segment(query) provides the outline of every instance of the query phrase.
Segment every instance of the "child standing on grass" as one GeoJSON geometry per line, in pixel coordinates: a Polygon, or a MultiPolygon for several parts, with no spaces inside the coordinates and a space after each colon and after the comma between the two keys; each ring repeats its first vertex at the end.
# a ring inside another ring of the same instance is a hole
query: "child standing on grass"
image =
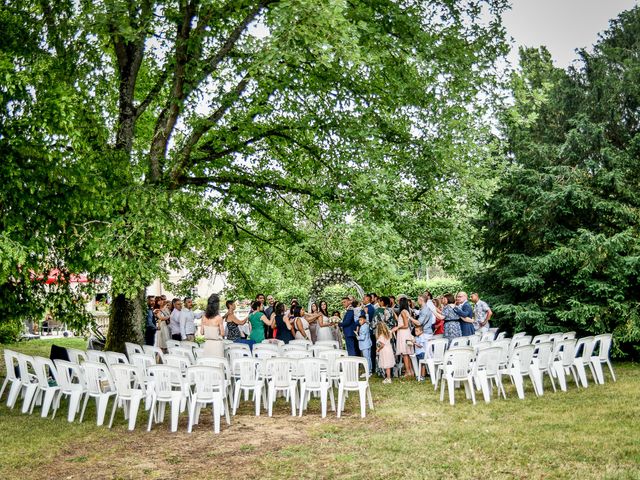
{"type": "Polygon", "coordinates": [[[395,365],[395,357],[392,345],[391,344],[391,333],[384,321],[377,324],[376,333],[377,340],[376,345],[376,349],[378,356],[378,366],[385,371],[386,376],[382,383],[388,384],[391,383],[391,370],[395,365]]]}
{"type": "Polygon", "coordinates": [[[372,372],[372,366],[370,352],[372,345],[370,334],[370,329],[369,324],[367,321],[365,312],[362,310],[359,317],[358,344],[360,351],[361,356],[367,359],[369,370],[369,374],[373,373],[372,372]]]}
{"type": "MultiPolygon", "coordinates": [[[[418,363],[425,358],[426,348],[427,347],[428,335],[424,333],[422,325],[415,326],[415,335],[414,344],[416,359],[418,363]]],[[[418,374],[417,381],[423,381],[426,374],[424,365],[422,365],[418,374]]]]}

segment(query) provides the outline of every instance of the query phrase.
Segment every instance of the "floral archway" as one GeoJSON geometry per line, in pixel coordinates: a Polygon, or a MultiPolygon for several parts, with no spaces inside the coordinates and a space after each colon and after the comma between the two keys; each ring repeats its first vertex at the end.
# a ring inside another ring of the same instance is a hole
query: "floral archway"
{"type": "Polygon", "coordinates": [[[344,285],[349,288],[353,288],[357,291],[359,296],[363,297],[365,293],[363,288],[351,277],[339,269],[335,269],[321,274],[315,278],[310,289],[308,308],[310,311],[312,303],[316,302],[316,301],[326,287],[333,285],[344,285]]]}

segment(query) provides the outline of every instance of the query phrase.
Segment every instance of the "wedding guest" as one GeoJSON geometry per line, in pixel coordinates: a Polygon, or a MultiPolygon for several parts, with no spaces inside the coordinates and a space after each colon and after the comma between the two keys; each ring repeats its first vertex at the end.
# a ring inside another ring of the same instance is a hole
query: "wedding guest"
{"type": "Polygon", "coordinates": [[[444,334],[444,316],[442,312],[442,308],[443,306],[441,297],[434,299],[433,301],[435,308],[435,317],[436,319],[433,326],[433,334],[436,335],[444,334]]]}
{"type": "Polygon", "coordinates": [[[454,338],[462,336],[462,333],[460,325],[460,319],[459,315],[455,313],[454,308],[455,299],[451,293],[443,295],[442,299],[443,303],[443,308],[442,313],[444,317],[444,338],[448,338],[449,342],[454,338]]]}
{"type": "Polygon", "coordinates": [[[356,341],[355,328],[356,330],[356,322],[354,316],[354,311],[348,296],[342,299],[343,306],[345,309],[345,314],[339,326],[342,328],[345,339],[346,348],[349,356],[357,356],[356,341]]]}
{"type": "MultiPolygon", "coordinates": [[[[422,326],[418,325],[415,329],[415,333],[414,344],[416,359],[418,363],[425,358],[428,340],[432,336],[425,333],[422,326]]],[[[426,375],[425,365],[422,365],[419,373],[418,374],[417,381],[422,381],[426,375]]]]}
{"type": "Polygon", "coordinates": [[[415,327],[420,326],[422,327],[423,332],[431,333],[433,330],[433,325],[435,321],[435,316],[427,304],[427,296],[423,294],[418,297],[419,311],[418,318],[414,320],[412,318],[412,322],[415,327]]]}
{"type": "Polygon", "coordinates": [[[147,309],[145,325],[145,345],[149,345],[151,346],[155,345],[155,340],[157,328],[157,321],[154,312],[155,302],[155,298],[152,294],[147,297],[147,309]]]}
{"type": "Polygon", "coordinates": [[[339,327],[342,320],[341,316],[339,311],[334,311],[331,316],[330,320],[333,326],[332,331],[334,336],[333,340],[337,341],[341,349],[345,344],[341,330],[339,327]]]}
{"type": "Polygon", "coordinates": [[[219,312],[220,297],[216,294],[212,294],[208,299],[207,306],[201,324],[201,328],[202,334],[205,338],[205,342],[203,346],[205,356],[224,358],[224,344],[223,339],[224,321],[219,312]]]}
{"type": "Polygon", "coordinates": [[[480,299],[478,293],[471,293],[471,299],[475,306],[474,309],[474,327],[477,332],[484,333],[488,332],[490,327],[489,321],[492,317],[493,313],[491,309],[487,303],[480,299]]]}
{"type": "Polygon", "coordinates": [[[247,320],[246,318],[242,320],[235,314],[236,308],[236,300],[227,300],[225,304],[227,309],[227,313],[225,314],[224,319],[226,322],[226,338],[235,342],[244,338],[239,326],[246,324],[247,320]]]}
{"type": "Polygon", "coordinates": [[[310,327],[309,323],[305,317],[304,307],[297,305],[293,310],[294,321],[293,323],[295,331],[295,338],[302,340],[307,340],[311,341],[311,335],[309,327],[310,327]]]}
{"type": "Polygon", "coordinates": [[[468,301],[467,294],[464,292],[459,292],[456,296],[456,307],[454,307],[454,312],[460,317],[460,321],[462,336],[470,336],[475,334],[475,330],[473,322],[473,309],[471,305],[468,301]]]}
{"type": "Polygon", "coordinates": [[[178,341],[182,340],[181,329],[182,303],[181,299],[175,297],[172,301],[172,309],[170,317],[170,324],[171,338],[178,341]]]}
{"type": "Polygon", "coordinates": [[[318,319],[318,330],[317,341],[329,341],[334,340],[333,325],[330,320],[328,312],[328,306],[326,301],[320,301],[319,313],[322,315],[318,319]]]}
{"type": "MultiPolygon", "coordinates": [[[[376,297],[374,293],[370,293],[365,295],[363,299],[364,307],[367,313],[367,320],[370,326],[376,314],[376,308],[372,298],[376,297]]],[[[370,371],[372,374],[375,370],[376,364],[376,354],[375,349],[369,348],[370,355],[369,360],[370,371]]],[[[372,345],[375,343],[375,331],[369,327],[370,341],[372,345]]]]}
{"type": "Polygon", "coordinates": [[[367,321],[365,312],[363,310],[360,314],[359,321],[358,340],[359,348],[362,357],[366,359],[368,364],[370,375],[373,371],[372,369],[371,354],[371,350],[372,344],[369,325],[367,321]]]}
{"type": "Polygon", "coordinates": [[[377,364],[385,373],[385,378],[382,383],[387,384],[391,383],[391,370],[395,365],[395,357],[392,345],[391,344],[391,333],[387,326],[384,322],[379,322],[376,329],[376,336],[377,340],[376,345],[376,349],[378,356],[377,364]]]}
{"type": "Polygon", "coordinates": [[[195,313],[191,310],[193,306],[193,300],[189,297],[185,297],[180,320],[180,332],[182,340],[195,341],[195,336],[196,330],[195,319],[199,319],[203,317],[203,312],[199,312],[195,313]]]}
{"type": "Polygon", "coordinates": [[[287,314],[285,316],[285,305],[281,302],[277,302],[274,307],[274,311],[272,315],[274,327],[276,331],[276,339],[280,340],[287,344],[295,338],[295,332],[287,314]]]}
{"type": "Polygon", "coordinates": [[[305,317],[309,324],[310,337],[311,341],[315,344],[317,340],[318,334],[319,324],[319,320],[321,316],[318,305],[317,303],[313,302],[310,307],[310,311],[305,317]]]}
{"type": "Polygon", "coordinates": [[[154,313],[156,317],[159,330],[158,334],[156,336],[157,346],[162,349],[163,353],[167,351],[167,340],[171,339],[171,335],[169,327],[170,316],[171,314],[166,300],[166,296],[162,295],[156,297],[155,309],[154,313]]]}
{"type": "Polygon", "coordinates": [[[253,313],[248,318],[251,328],[251,332],[249,336],[250,345],[251,349],[254,343],[261,343],[265,339],[264,332],[264,325],[270,324],[270,320],[264,315],[263,308],[263,304],[259,300],[255,300],[252,305],[253,313]]]}
{"type": "Polygon", "coordinates": [[[408,378],[414,375],[409,355],[413,353],[413,347],[409,342],[413,341],[413,336],[412,336],[409,328],[411,320],[410,319],[411,315],[409,307],[409,301],[405,296],[399,299],[399,306],[398,325],[391,331],[396,333],[396,353],[402,355],[402,359],[405,367],[405,373],[404,377],[408,378]]]}

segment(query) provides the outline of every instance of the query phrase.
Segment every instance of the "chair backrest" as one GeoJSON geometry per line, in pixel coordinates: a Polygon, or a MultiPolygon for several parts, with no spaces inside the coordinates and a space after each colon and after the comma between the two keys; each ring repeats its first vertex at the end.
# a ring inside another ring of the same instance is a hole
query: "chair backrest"
{"type": "Polygon", "coordinates": [[[72,362],[59,359],[55,359],[54,362],[58,375],[57,380],[63,391],[64,390],[70,390],[74,384],[84,385],[84,378],[82,370],[82,367],[72,362]]]}
{"type": "Polygon", "coordinates": [[[303,373],[303,381],[305,382],[306,388],[310,389],[319,388],[322,383],[327,381],[326,373],[325,373],[328,367],[328,360],[320,358],[315,358],[312,357],[299,360],[299,367],[303,373]]]}
{"type": "Polygon", "coordinates": [[[291,359],[285,358],[273,358],[266,361],[265,369],[266,373],[270,380],[274,385],[276,389],[282,389],[290,387],[292,379],[292,371],[294,368],[294,364],[291,359]]]}
{"type": "Polygon", "coordinates": [[[517,338],[522,337],[527,335],[526,332],[518,332],[513,334],[512,338],[516,339],[517,338]]]}
{"type": "Polygon", "coordinates": [[[610,350],[612,342],[612,334],[601,334],[594,337],[594,350],[596,342],[598,345],[598,354],[594,355],[592,352],[592,356],[597,356],[597,358],[604,361],[609,359],[610,350]]]}
{"type": "Polygon", "coordinates": [[[292,339],[294,340],[290,340],[289,345],[303,345],[306,347],[304,348],[309,348],[312,344],[313,343],[309,340],[301,339],[292,339]]]}
{"type": "Polygon", "coordinates": [[[200,348],[200,345],[196,342],[184,340],[180,342],[180,347],[190,349],[200,348]]]}
{"type": "Polygon", "coordinates": [[[170,340],[166,340],[166,342],[167,348],[174,347],[179,347],[181,342],[177,340],[169,339],[170,340]]]}
{"type": "Polygon", "coordinates": [[[266,360],[272,358],[278,357],[279,355],[277,351],[269,350],[255,350],[254,346],[253,357],[256,358],[263,360],[266,360]]]}
{"type": "Polygon", "coordinates": [[[335,349],[339,349],[339,345],[338,341],[332,340],[320,340],[315,343],[316,346],[320,346],[322,345],[326,346],[330,346],[335,349]]]}
{"type": "Polygon", "coordinates": [[[475,362],[475,367],[476,371],[486,371],[487,376],[491,377],[497,375],[500,360],[502,352],[502,348],[497,346],[491,346],[490,343],[488,347],[478,350],[475,362]]]}
{"type": "Polygon", "coordinates": [[[197,394],[199,399],[208,398],[213,398],[214,393],[224,393],[226,386],[226,376],[223,366],[218,366],[197,365],[188,367],[187,374],[187,381],[193,393],[197,394]]]}
{"type": "Polygon", "coordinates": [[[229,380],[231,376],[230,362],[226,358],[222,357],[211,357],[207,356],[205,357],[201,357],[196,360],[196,365],[202,365],[214,367],[218,367],[222,368],[225,373],[226,379],[229,380]]]}
{"type": "Polygon", "coordinates": [[[35,369],[34,360],[32,356],[20,353],[18,353],[18,364],[20,381],[24,384],[25,383],[30,383],[32,379],[37,380],[35,369]]]}
{"type": "Polygon", "coordinates": [[[475,334],[474,335],[468,336],[468,344],[469,346],[473,346],[477,344],[481,339],[481,335],[475,334]]]}
{"type": "Polygon", "coordinates": [[[57,370],[52,360],[48,358],[37,356],[33,356],[33,364],[36,376],[38,380],[39,385],[44,386],[48,386],[50,377],[54,379],[57,385],[58,381],[58,375],[57,370]]]}
{"type": "Polygon", "coordinates": [[[16,367],[18,367],[19,363],[18,361],[19,357],[19,353],[9,349],[4,349],[4,357],[6,372],[6,377],[12,380],[18,380],[15,372],[16,367]]]}
{"type": "Polygon", "coordinates": [[[495,333],[490,331],[485,333],[481,336],[481,342],[492,341],[493,341],[495,337],[495,333]]]}
{"type": "Polygon", "coordinates": [[[254,356],[256,351],[262,351],[266,350],[271,351],[277,353],[279,352],[279,347],[277,344],[271,343],[258,343],[260,344],[256,344],[253,346],[253,350],[254,356]]]}
{"type": "Polygon", "coordinates": [[[461,337],[452,338],[449,348],[456,347],[461,347],[468,346],[469,344],[469,337],[465,336],[461,337]]]}
{"type": "Polygon", "coordinates": [[[145,376],[140,368],[133,365],[119,363],[111,365],[111,372],[113,379],[115,388],[119,395],[126,396],[130,396],[134,390],[145,390],[144,381],[145,376]]]}
{"type": "Polygon", "coordinates": [[[442,363],[444,359],[444,354],[446,349],[448,345],[448,340],[445,338],[434,338],[427,342],[427,349],[431,349],[431,353],[430,357],[434,360],[435,363],[442,363]]]}
{"type": "Polygon", "coordinates": [[[284,352],[283,357],[287,358],[298,359],[307,358],[312,357],[313,353],[311,351],[305,350],[290,350],[284,352]]]}
{"type": "Polygon", "coordinates": [[[494,335],[498,332],[499,328],[497,327],[492,327],[487,330],[491,333],[494,333],[494,335]]]}
{"type": "Polygon", "coordinates": [[[498,340],[505,338],[506,338],[506,332],[502,331],[504,332],[500,332],[497,334],[495,339],[498,340]]]}
{"type": "Polygon", "coordinates": [[[478,352],[482,350],[493,347],[493,342],[489,341],[482,341],[477,343],[473,346],[475,351],[478,352]]]}
{"type": "Polygon", "coordinates": [[[511,339],[507,338],[503,338],[501,339],[497,339],[492,342],[492,346],[499,347],[501,350],[500,360],[499,362],[501,366],[505,366],[508,364],[510,349],[511,339]]]}
{"type": "Polygon", "coordinates": [[[151,355],[155,358],[159,358],[159,362],[156,359],[155,363],[160,363],[164,363],[164,353],[161,348],[154,346],[148,346],[146,345],[142,347],[145,354],[151,355]]]}
{"type": "Polygon", "coordinates": [[[125,354],[117,352],[107,351],[103,353],[107,354],[106,355],[108,365],[119,364],[128,364],[129,360],[125,354]]]}
{"type": "Polygon", "coordinates": [[[251,350],[248,344],[240,343],[233,343],[224,346],[224,352],[230,359],[231,352],[246,352],[246,356],[251,356],[251,350]]]}
{"type": "Polygon", "coordinates": [[[76,364],[79,364],[88,360],[87,356],[86,351],[81,350],[73,348],[68,348],[67,346],[66,350],[70,361],[76,364]]]}
{"type": "Polygon", "coordinates": [[[152,355],[136,353],[131,356],[130,360],[130,364],[140,369],[145,375],[149,367],[156,364],[155,355],[152,355]]]}
{"type": "Polygon", "coordinates": [[[182,377],[182,372],[180,368],[168,365],[153,365],[149,367],[148,372],[149,381],[148,386],[153,389],[153,390],[159,399],[164,399],[171,398],[173,390],[182,389],[182,382],[180,381],[182,377]]]}
{"type": "Polygon", "coordinates": [[[318,353],[318,358],[321,358],[327,360],[327,375],[331,378],[337,378],[339,375],[339,370],[337,369],[336,360],[348,356],[348,352],[344,350],[330,349],[332,350],[323,350],[318,353]]]}
{"type": "Polygon", "coordinates": [[[557,342],[554,348],[554,358],[562,362],[563,367],[568,367],[572,365],[574,360],[575,355],[576,339],[565,339],[557,342]]]}
{"type": "Polygon", "coordinates": [[[581,338],[577,341],[576,346],[575,354],[577,358],[581,358],[584,362],[589,363],[592,355],[595,344],[595,337],[591,336],[581,338]]]}
{"type": "Polygon", "coordinates": [[[137,344],[129,342],[125,342],[125,347],[127,356],[130,360],[133,354],[137,354],[144,353],[144,351],[143,347],[137,344]]]}
{"type": "Polygon", "coordinates": [[[534,345],[534,352],[533,356],[538,359],[539,368],[544,369],[548,368],[551,363],[553,352],[553,344],[549,341],[541,342],[534,345]]]}
{"type": "Polygon", "coordinates": [[[461,346],[453,349],[449,349],[445,354],[444,361],[444,370],[449,377],[455,380],[460,380],[467,379],[469,375],[471,367],[471,361],[474,355],[474,348],[461,346]]]}
{"type": "Polygon", "coordinates": [[[511,356],[511,368],[515,368],[522,374],[528,374],[535,347],[530,344],[518,345],[520,346],[515,347],[511,356]]]}
{"type": "Polygon", "coordinates": [[[360,375],[361,367],[368,378],[369,370],[368,362],[364,358],[348,356],[336,359],[336,367],[340,373],[340,381],[345,388],[357,388],[361,380],[360,375]]]}
{"type": "Polygon", "coordinates": [[[293,343],[289,342],[291,343],[284,345],[281,349],[283,353],[285,353],[291,351],[304,351],[308,350],[306,344],[293,343]]]}
{"type": "Polygon", "coordinates": [[[279,347],[283,346],[285,343],[284,341],[277,339],[269,338],[262,341],[261,344],[273,344],[279,347]]]}
{"type": "Polygon", "coordinates": [[[91,362],[98,363],[102,363],[106,365],[108,365],[108,359],[105,351],[93,350],[91,349],[86,351],[87,360],[91,362]]]}
{"type": "Polygon", "coordinates": [[[512,355],[516,348],[523,345],[527,345],[531,344],[532,337],[527,335],[523,335],[518,337],[514,337],[511,339],[510,350],[510,354],[512,355]]]}
{"type": "Polygon", "coordinates": [[[183,372],[186,372],[187,368],[191,363],[187,356],[171,354],[168,354],[164,356],[165,363],[166,365],[178,368],[183,372]]]}
{"type": "Polygon", "coordinates": [[[195,363],[195,359],[192,348],[182,347],[169,347],[168,350],[171,355],[177,355],[182,356],[188,359],[190,364],[195,363]]]}
{"type": "Polygon", "coordinates": [[[574,331],[569,331],[571,332],[567,332],[563,333],[562,338],[563,340],[570,339],[575,339],[576,337],[576,332],[574,331]]]}
{"type": "Polygon", "coordinates": [[[260,360],[250,357],[242,357],[234,360],[233,365],[234,369],[237,369],[239,373],[239,378],[237,381],[242,386],[254,386],[259,381],[259,377],[261,362],[260,360]]]}
{"type": "Polygon", "coordinates": [[[535,345],[536,344],[543,342],[548,342],[550,338],[550,335],[548,334],[542,334],[534,336],[531,343],[535,345]]]}
{"type": "Polygon", "coordinates": [[[83,365],[85,383],[89,394],[99,394],[110,391],[114,389],[112,376],[107,366],[101,362],[86,361],[83,365]]]}
{"type": "Polygon", "coordinates": [[[555,348],[556,343],[562,340],[563,333],[561,332],[557,332],[555,333],[549,334],[548,342],[549,340],[555,348]]]}
{"type": "Polygon", "coordinates": [[[319,352],[330,350],[335,350],[334,346],[330,345],[320,345],[316,344],[311,347],[312,352],[314,357],[320,358],[319,352]]]}

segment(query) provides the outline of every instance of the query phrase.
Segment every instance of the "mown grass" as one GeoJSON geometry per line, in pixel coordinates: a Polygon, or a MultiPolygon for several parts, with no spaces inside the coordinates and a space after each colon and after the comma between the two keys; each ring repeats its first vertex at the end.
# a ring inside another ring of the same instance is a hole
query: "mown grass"
{"type": "MultiPolygon", "coordinates": [[[[619,381],[578,390],[572,382],[567,393],[554,393],[547,382],[545,397],[537,398],[528,384],[525,400],[518,400],[513,387],[507,386],[507,399],[474,406],[459,391],[454,406],[441,402],[430,384],[402,381],[383,386],[378,379],[372,381],[375,410],[360,420],[357,396],[350,396],[345,417],[320,419],[318,400],[312,401],[309,413],[301,418],[291,418],[286,404],[280,403],[273,418],[253,417],[251,404],[245,404],[230,427],[224,425],[221,435],[213,435],[208,418],[189,435],[182,417],[179,433],[170,434],[165,424],[146,433],[146,413],[141,414],[136,431],[128,432],[121,414],[112,430],[96,426],[92,404],[83,424],[66,422],[66,402],[54,420],[20,414],[18,407],[10,411],[3,404],[0,408],[0,478],[52,478],[63,474],[67,478],[253,478],[350,478],[354,479],[411,478],[638,479],[640,472],[640,365],[618,362],[614,367],[619,381]]],[[[20,351],[47,355],[52,341],[40,340],[10,346],[20,351]]],[[[77,339],[65,340],[57,344],[80,346],[77,339]]]]}

